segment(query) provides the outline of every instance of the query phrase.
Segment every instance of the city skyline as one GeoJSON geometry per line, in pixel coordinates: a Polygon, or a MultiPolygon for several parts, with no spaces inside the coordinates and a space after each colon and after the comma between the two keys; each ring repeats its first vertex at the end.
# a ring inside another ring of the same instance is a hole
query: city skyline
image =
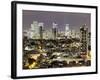
{"type": "Polygon", "coordinates": [[[51,12],[47,11],[39,11],[27,10],[23,10],[23,28],[24,30],[28,30],[33,22],[33,20],[36,21],[45,23],[44,24],[45,29],[49,29],[52,28],[52,24],[53,22],[57,24],[58,24],[58,26],[59,30],[64,31],[65,29],[65,25],[68,24],[69,24],[69,28],[72,29],[77,30],[75,31],[79,31],[79,28],[84,24],[86,24],[90,32],[90,25],[91,27],[90,23],[90,19],[91,15],[88,13],[77,13],[63,12],[53,12],[49,11],[51,12]]]}
{"type": "Polygon", "coordinates": [[[84,13],[75,13],[59,12],[35,11],[25,11],[27,10],[23,11],[23,34],[24,32],[23,39],[23,69],[31,69],[50,68],[56,68],[71,67],[90,66],[91,66],[91,34],[88,33],[92,33],[90,31],[90,14],[84,13]]]}

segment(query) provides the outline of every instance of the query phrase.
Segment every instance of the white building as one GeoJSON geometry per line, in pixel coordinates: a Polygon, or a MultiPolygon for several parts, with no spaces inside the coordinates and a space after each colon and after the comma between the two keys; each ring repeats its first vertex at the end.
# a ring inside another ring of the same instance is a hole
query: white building
{"type": "Polygon", "coordinates": [[[40,24],[36,21],[33,21],[33,23],[31,25],[30,31],[29,29],[30,35],[29,34],[30,38],[37,39],[41,38],[40,37],[39,30],[39,25],[37,24],[40,24]]]}
{"type": "MultiPolygon", "coordinates": [[[[33,21],[32,25],[31,23],[31,28],[29,28],[28,32],[27,30],[27,35],[29,38],[36,39],[40,39],[40,26],[42,26],[43,28],[44,24],[42,22],[40,23],[36,21],[33,21]]],[[[26,35],[26,34],[25,33],[25,35],[26,35]]]]}
{"type": "Polygon", "coordinates": [[[69,36],[69,24],[66,24],[65,27],[65,36],[69,36]]]}
{"type": "Polygon", "coordinates": [[[59,25],[53,22],[53,24],[52,22],[53,28],[57,28],[57,25],[59,25]]]}

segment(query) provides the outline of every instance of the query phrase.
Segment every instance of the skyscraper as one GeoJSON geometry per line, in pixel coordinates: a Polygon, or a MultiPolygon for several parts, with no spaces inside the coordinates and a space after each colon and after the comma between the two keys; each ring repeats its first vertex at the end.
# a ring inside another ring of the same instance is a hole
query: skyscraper
{"type": "Polygon", "coordinates": [[[91,33],[89,31],[88,36],[88,49],[90,52],[91,48],[91,33]]]}
{"type": "Polygon", "coordinates": [[[54,39],[56,39],[57,35],[57,24],[55,23],[53,23],[52,31],[54,39]]]}
{"type": "Polygon", "coordinates": [[[88,48],[88,28],[86,28],[86,25],[82,25],[84,26],[80,27],[80,31],[81,43],[81,47],[80,51],[84,54],[87,54],[88,48]]]}
{"type": "Polygon", "coordinates": [[[35,39],[39,39],[40,37],[39,32],[39,28],[38,24],[40,24],[36,21],[33,21],[32,25],[31,23],[31,28],[29,29],[30,35],[29,34],[30,38],[35,39]]]}
{"type": "Polygon", "coordinates": [[[69,34],[69,24],[66,24],[65,27],[65,36],[67,36],[68,38],[69,34]]]}
{"type": "Polygon", "coordinates": [[[39,28],[40,39],[43,39],[43,30],[44,24],[42,23],[40,23],[38,24],[39,28]]]}

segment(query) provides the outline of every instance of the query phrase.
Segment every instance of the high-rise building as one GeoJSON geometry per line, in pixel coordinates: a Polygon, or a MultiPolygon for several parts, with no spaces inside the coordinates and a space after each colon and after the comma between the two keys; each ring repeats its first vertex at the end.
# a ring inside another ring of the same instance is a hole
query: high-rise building
{"type": "Polygon", "coordinates": [[[81,46],[80,51],[85,54],[87,54],[88,48],[88,28],[86,28],[86,25],[82,25],[84,26],[80,27],[80,34],[81,42],[81,46]]]}
{"type": "Polygon", "coordinates": [[[65,36],[67,36],[68,37],[70,33],[69,26],[69,24],[66,24],[65,27],[65,36]]]}
{"type": "Polygon", "coordinates": [[[40,23],[38,24],[39,28],[40,39],[43,39],[43,30],[44,24],[42,23],[40,23]]]}
{"type": "Polygon", "coordinates": [[[91,33],[89,31],[88,36],[88,49],[90,52],[91,48],[91,33]]]}
{"type": "Polygon", "coordinates": [[[29,38],[36,39],[40,39],[40,32],[39,28],[40,30],[39,23],[37,21],[33,21],[32,25],[31,23],[31,29],[30,27],[29,31],[28,35],[29,33],[29,38]]]}
{"type": "Polygon", "coordinates": [[[39,33],[39,28],[38,24],[40,24],[36,21],[33,21],[32,25],[31,23],[31,30],[35,32],[33,33],[39,33]]]}
{"type": "Polygon", "coordinates": [[[54,38],[52,39],[56,39],[57,37],[57,24],[55,23],[53,23],[52,32],[54,38]]]}

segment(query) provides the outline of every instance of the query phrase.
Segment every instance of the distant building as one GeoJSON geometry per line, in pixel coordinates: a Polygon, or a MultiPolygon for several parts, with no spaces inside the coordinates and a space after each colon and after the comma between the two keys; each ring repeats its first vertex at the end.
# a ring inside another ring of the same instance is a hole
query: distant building
{"type": "Polygon", "coordinates": [[[80,32],[76,32],[75,35],[76,38],[80,39],[80,32]]]}
{"type": "Polygon", "coordinates": [[[43,39],[57,39],[58,32],[57,28],[57,24],[55,23],[52,24],[52,29],[46,30],[44,30],[43,35],[43,39]]]}
{"type": "Polygon", "coordinates": [[[52,29],[48,30],[45,30],[43,33],[43,39],[53,39],[54,37],[52,33],[52,29]]]}
{"type": "Polygon", "coordinates": [[[68,36],[70,35],[69,24],[66,24],[65,29],[65,36],[69,37],[68,36]]]}
{"type": "Polygon", "coordinates": [[[68,38],[80,38],[80,33],[74,30],[70,30],[69,28],[69,24],[66,24],[65,29],[65,36],[68,38]]]}
{"type": "Polygon", "coordinates": [[[24,30],[23,33],[23,35],[24,37],[28,37],[28,30],[24,30]]]}
{"type": "Polygon", "coordinates": [[[40,23],[38,24],[39,28],[40,39],[43,39],[43,30],[44,24],[42,23],[40,23]]]}
{"type": "Polygon", "coordinates": [[[29,29],[30,35],[29,33],[30,38],[35,39],[39,39],[40,38],[39,29],[38,23],[39,24],[37,21],[33,21],[32,25],[31,23],[31,28],[29,29]]]}
{"type": "Polygon", "coordinates": [[[65,31],[58,31],[57,38],[58,39],[65,39],[65,31]]]}
{"type": "Polygon", "coordinates": [[[76,38],[76,34],[75,30],[71,30],[70,36],[72,37],[70,38],[76,38]]]}
{"type": "Polygon", "coordinates": [[[52,31],[53,37],[53,39],[56,39],[57,37],[57,24],[55,23],[53,23],[52,31]]]}
{"type": "Polygon", "coordinates": [[[71,38],[80,38],[80,33],[74,30],[71,30],[70,34],[71,38]]]}

